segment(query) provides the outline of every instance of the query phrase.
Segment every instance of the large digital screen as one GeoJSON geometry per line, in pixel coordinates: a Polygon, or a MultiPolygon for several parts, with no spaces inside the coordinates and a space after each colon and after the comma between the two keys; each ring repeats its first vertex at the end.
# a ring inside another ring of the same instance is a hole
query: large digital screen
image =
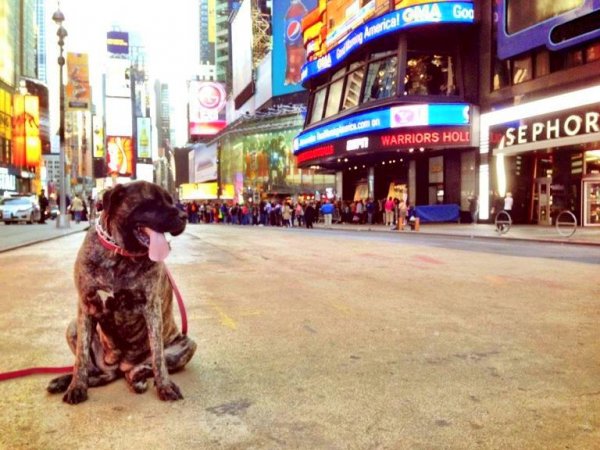
{"type": "Polygon", "coordinates": [[[397,32],[404,29],[422,25],[445,23],[474,23],[474,7],[472,2],[466,1],[445,1],[435,3],[419,4],[390,12],[374,19],[362,25],[349,34],[327,53],[319,58],[304,65],[301,76],[303,82],[332,68],[339,64],[348,56],[370,41],[380,38],[388,34],[397,32]]]}
{"type": "Polygon", "coordinates": [[[136,129],[137,133],[137,155],[138,159],[149,159],[152,157],[151,136],[151,119],[144,117],[137,117],[136,129]]]}
{"type": "Polygon", "coordinates": [[[194,175],[193,181],[197,183],[207,181],[215,180],[218,178],[217,149],[217,145],[195,144],[193,148],[193,170],[189,173],[194,175]]]}
{"type": "Polygon", "coordinates": [[[515,56],[533,49],[544,46],[553,51],[571,47],[591,40],[600,36],[600,0],[497,0],[497,14],[498,56],[503,59],[515,56]]]}
{"type": "Polygon", "coordinates": [[[442,126],[467,125],[471,123],[470,113],[471,109],[469,104],[457,103],[459,104],[436,104],[402,105],[361,113],[329,123],[319,127],[307,130],[299,134],[294,140],[294,151],[296,155],[307,148],[337,139],[355,135],[380,131],[391,129],[422,126],[442,126]]]}
{"type": "Polygon", "coordinates": [[[251,0],[244,0],[238,10],[231,24],[231,34],[232,60],[236,63],[232,64],[233,70],[233,96],[237,97],[246,87],[252,83],[253,72],[252,61],[253,37],[251,7],[251,0]]]}
{"type": "Polygon", "coordinates": [[[190,136],[206,136],[215,135],[226,126],[224,110],[226,102],[226,92],[223,84],[215,82],[203,81],[189,81],[189,132],[190,136]]]}
{"type": "Polygon", "coordinates": [[[273,48],[272,53],[272,87],[274,96],[282,95],[297,92],[303,89],[300,83],[301,68],[306,61],[306,51],[303,44],[301,22],[308,12],[317,6],[317,0],[303,0],[299,2],[293,2],[289,0],[280,0],[273,2],[272,17],[273,48]]]}
{"type": "Polygon", "coordinates": [[[106,72],[106,83],[105,91],[107,97],[131,97],[131,88],[129,74],[131,67],[130,68],[131,63],[125,59],[110,59],[107,61],[106,72]]]}
{"type": "Polygon", "coordinates": [[[106,135],[123,136],[132,136],[132,106],[131,99],[127,98],[106,97],[105,102],[105,113],[106,135]]]}
{"type": "Polygon", "coordinates": [[[133,174],[133,151],[132,138],[127,136],[107,136],[107,166],[109,175],[130,176],[133,174]]]}

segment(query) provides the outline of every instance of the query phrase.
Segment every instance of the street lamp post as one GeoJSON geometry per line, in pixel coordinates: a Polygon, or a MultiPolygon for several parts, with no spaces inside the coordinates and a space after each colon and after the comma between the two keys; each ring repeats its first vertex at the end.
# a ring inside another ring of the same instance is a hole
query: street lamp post
{"type": "Polygon", "coordinates": [[[65,63],[65,59],[63,55],[64,40],[68,33],[62,24],[65,19],[64,15],[60,9],[60,3],[59,8],[53,15],[52,19],[58,26],[57,34],[58,38],[58,44],[60,48],[60,54],[58,58],[59,72],[60,112],[59,141],[60,139],[59,162],[60,167],[59,176],[59,209],[60,213],[56,220],[57,228],[69,228],[69,219],[66,210],[66,193],[65,170],[65,112],[64,108],[65,100],[65,93],[63,81],[63,68],[65,63]]]}

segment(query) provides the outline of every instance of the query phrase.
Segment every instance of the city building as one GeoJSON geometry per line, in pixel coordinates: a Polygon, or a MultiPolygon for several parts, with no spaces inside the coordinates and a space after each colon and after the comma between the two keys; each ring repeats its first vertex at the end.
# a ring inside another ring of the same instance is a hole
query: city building
{"type": "MultiPolygon", "coordinates": [[[[481,137],[479,179],[482,218],[493,219],[508,192],[513,197],[511,215],[516,222],[546,225],[554,224],[563,211],[570,211],[582,226],[600,226],[600,27],[600,3],[582,0],[548,2],[536,1],[502,1],[482,0],[481,4],[482,42],[481,67],[481,137]]],[[[570,218],[563,214],[559,220],[566,221],[570,218]]]]}
{"type": "Polygon", "coordinates": [[[37,27],[39,9],[36,0],[0,0],[0,59],[0,196],[13,192],[32,192],[40,189],[43,163],[42,158],[42,140],[46,151],[49,142],[48,117],[48,92],[44,83],[39,81],[37,56],[40,51],[37,27]],[[26,122],[27,117],[33,119],[26,122]]]}
{"type": "MultiPolygon", "coordinates": [[[[308,59],[301,69],[301,83],[310,93],[304,129],[293,142],[299,168],[317,167],[322,173],[336,174],[336,195],[345,201],[394,198],[415,205],[431,206],[427,212],[432,218],[451,220],[468,217],[469,199],[477,194],[477,175],[479,95],[478,88],[479,32],[475,18],[475,5],[469,1],[440,1],[436,2],[375,0],[356,2],[329,0],[311,8],[301,25],[308,59]]],[[[291,3],[298,9],[303,3],[296,0],[291,3]]]]}

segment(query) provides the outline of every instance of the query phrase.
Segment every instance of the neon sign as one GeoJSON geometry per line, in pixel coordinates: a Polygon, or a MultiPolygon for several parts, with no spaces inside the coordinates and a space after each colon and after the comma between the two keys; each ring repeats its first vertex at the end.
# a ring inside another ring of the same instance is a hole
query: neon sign
{"type": "Polygon", "coordinates": [[[297,163],[301,163],[310,160],[327,156],[334,155],[334,149],[333,145],[326,145],[309,150],[303,153],[297,157],[297,163]]]}
{"type": "Polygon", "coordinates": [[[301,80],[303,82],[342,62],[347,56],[368,42],[381,37],[410,27],[434,23],[474,23],[474,8],[472,2],[458,2],[441,2],[416,5],[388,13],[362,25],[352,32],[327,54],[313,61],[307,63],[302,67],[301,80]]]}
{"type": "Polygon", "coordinates": [[[470,124],[470,105],[461,103],[446,104],[400,105],[378,110],[360,113],[314,128],[301,132],[294,140],[294,154],[300,153],[304,149],[329,141],[354,135],[405,127],[422,126],[447,126],[466,125],[470,124]]]}

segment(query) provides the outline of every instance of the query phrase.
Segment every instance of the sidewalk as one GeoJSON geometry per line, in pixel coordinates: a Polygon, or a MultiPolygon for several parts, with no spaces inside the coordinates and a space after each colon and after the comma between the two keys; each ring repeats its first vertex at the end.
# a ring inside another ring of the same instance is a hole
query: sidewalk
{"type": "MultiPolygon", "coordinates": [[[[422,223],[418,232],[410,230],[408,225],[404,231],[399,231],[383,225],[376,225],[334,224],[330,229],[341,230],[350,230],[360,232],[383,232],[428,235],[442,235],[469,238],[510,239],[585,245],[600,245],[600,228],[590,227],[578,227],[571,237],[564,236],[572,230],[561,228],[562,236],[555,227],[531,225],[513,225],[504,235],[498,233],[494,224],[468,224],[446,223],[422,223]]],[[[321,229],[325,228],[321,222],[314,227],[321,229]]]]}
{"type": "Polygon", "coordinates": [[[57,228],[55,221],[48,220],[45,224],[34,224],[30,225],[18,224],[8,225],[0,224],[0,252],[3,252],[57,238],[84,231],[88,229],[90,225],[89,222],[81,222],[78,224],[71,221],[68,228],[57,228]]]}
{"type": "MultiPolygon", "coordinates": [[[[555,227],[530,225],[513,225],[507,233],[500,235],[493,224],[424,223],[420,225],[419,231],[410,231],[408,226],[405,231],[399,231],[386,226],[380,225],[333,224],[331,229],[361,232],[380,232],[424,235],[453,236],[463,238],[511,239],[583,245],[600,245],[600,228],[584,227],[578,227],[575,233],[570,237],[560,235],[555,227]]],[[[55,222],[50,221],[45,225],[0,225],[0,252],[6,251],[87,230],[89,226],[88,221],[77,224],[71,221],[69,229],[57,229],[55,222]]],[[[317,223],[314,228],[325,229],[323,223],[317,223]]],[[[567,234],[569,230],[563,229],[563,234],[567,234]]],[[[244,227],[240,227],[242,233],[244,227]]]]}

